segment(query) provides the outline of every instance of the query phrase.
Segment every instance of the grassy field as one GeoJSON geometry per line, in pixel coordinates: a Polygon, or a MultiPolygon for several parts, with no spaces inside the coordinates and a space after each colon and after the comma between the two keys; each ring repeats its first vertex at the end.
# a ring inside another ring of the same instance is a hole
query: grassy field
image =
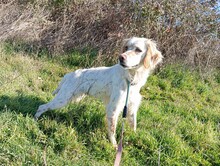
{"type": "MultiPolygon", "coordinates": [[[[116,152],[110,143],[107,137],[105,114],[104,107],[102,103],[92,98],[87,98],[83,101],[77,104],[73,103],[60,110],[46,113],[36,122],[33,118],[34,113],[40,104],[47,102],[52,98],[51,92],[55,89],[63,75],[80,67],[87,65],[86,56],[80,56],[77,52],[52,59],[45,56],[38,57],[33,54],[28,54],[16,51],[9,45],[0,47],[0,165],[63,165],[102,166],[113,165],[116,152]]],[[[126,125],[126,129],[124,141],[124,148],[122,160],[122,165],[127,166],[145,165],[152,166],[158,165],[169,166],[195,165],[214,166],[220,165],[220,72],[214,72],[202,79],[196,71],[192,71],[180,65],[177,64],[164,67],[161,71],[150,76],[146,86],[142,88],[143,101],[138,114],[138,123],[137,132],[135,133],[126,125]]],[[[117,131],[119,136],[120,130],[120,124],[117,131]]]]}

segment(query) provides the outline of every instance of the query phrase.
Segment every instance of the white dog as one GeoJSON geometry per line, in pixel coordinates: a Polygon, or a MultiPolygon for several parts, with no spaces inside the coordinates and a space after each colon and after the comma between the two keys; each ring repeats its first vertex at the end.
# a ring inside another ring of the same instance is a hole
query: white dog
{"type": "Polygon", "coordinates": [[[162,57],[161,52],[158,51],[154,42],[150,39],[133,37],[134,38],[126,39],[123,48],[123,53],[119,57],[119,63],[111,67],[102,67],[86,69],[80,69],[65,75],[58,87],[53,94],[57,94],[53,100],[46,104],[40,105],[35,115],[35,118],[38,119],[41,114],[49,110],[59,109],[67,104],[72,100],[75,101],[79,101],[86,95],[90,95],[102,100],[106,107],[107,118],[108,124],[108,130],[109,138],[111,142],[114,146],[118,146],[115,137],[116,127],[119,114],[122,112],[125,103],[127,90],[127,80],[131,83],[128,102],[128,113],[127,118],[130,125],[136,131],[136,119],[137,113],[141,100],[141,96],[139,92],[141,87],[145,84],[148,77],[150,73],[155,67],[158,63],[162,61],[162,57]]]}

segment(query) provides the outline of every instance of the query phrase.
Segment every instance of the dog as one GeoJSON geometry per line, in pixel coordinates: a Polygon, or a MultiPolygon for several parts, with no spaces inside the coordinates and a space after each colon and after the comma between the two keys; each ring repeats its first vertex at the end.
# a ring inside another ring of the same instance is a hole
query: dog
{"type": "Polygon", "coordinates": [[[114,146],[117,147],[117,144],[115,136],[116,134],[116,127],[119,115],[122,111],[125,103],[127,91],[127,82],[130,82],[130,87],[128,103],[128,108],[127,119],[130,126],[136,131],[137,122],[136,118],[138,109],[142,98],[139,92],[142,86],[144,86],[146,82],[148,77],[155,67],[161,62],[163,57],[161,53],[157,48],[155,42],[149,39],[143,38],[133,37],[125,40],[122,48],[122,52],[119,56],[118,64],[110,67],[103,67],[84,69],[80,69],[70,73],[66,74],[53,94],[56,95],[54,99],[48,103],[40,105],[35,115],[35,119],[37,119],[45,112],[51,110],[58,109],[65,106],[71,101],[77,102],[83,99],[86,95],[90,95],[103,101],[106,107],[106,114],[108,126],[108,133],[109,139],[114,146]]]}

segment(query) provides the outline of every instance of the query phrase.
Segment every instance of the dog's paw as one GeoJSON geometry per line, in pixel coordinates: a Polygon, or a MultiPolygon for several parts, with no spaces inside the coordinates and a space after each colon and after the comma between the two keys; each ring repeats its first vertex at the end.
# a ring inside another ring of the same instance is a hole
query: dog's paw
{"type": "Polygon", "coordinates": [[[114,149],[117,151],[118,149],[118,145],[117,144],[113,144],[114,149]]]}
{"type": "Polygon", "coordinates": [[[39,111],[38,110],[34,116],[35,121],[37,121],[41,115],[42,113],[39,111]]]}
{"type": "Polygon", "coordinates": [[[37,112],[34,116],[34,120],[37,121],[38,121],[39,115],[38,117],[37,112]]]}

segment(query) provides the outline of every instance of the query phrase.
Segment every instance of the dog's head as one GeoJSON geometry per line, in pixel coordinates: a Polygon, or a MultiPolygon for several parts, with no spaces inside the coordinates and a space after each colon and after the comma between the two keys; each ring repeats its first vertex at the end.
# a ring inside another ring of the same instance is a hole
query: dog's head
{"type": "Polygon", "coordinates": [[[122,48],[122,53],[119,57],[119,64],[123,67],[127,69],[133,69],[141,67],[139,66],[143,66],[147,69],[153,69],[156,65],[162,61],[163,56],[162,56],[160,51],[156,49],[156,43],[150,39],[133,37],[134,38],[126,39],[124,40],[124,44],[122,48]]]}

